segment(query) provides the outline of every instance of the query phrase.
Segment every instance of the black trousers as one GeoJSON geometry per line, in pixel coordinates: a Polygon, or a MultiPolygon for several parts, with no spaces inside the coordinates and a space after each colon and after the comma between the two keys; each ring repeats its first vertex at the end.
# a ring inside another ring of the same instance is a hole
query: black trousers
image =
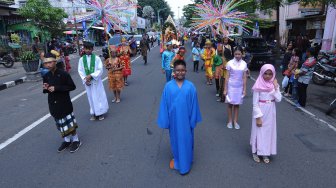
{"type": "Polygon", "coordinates": [[[143,56],[143,61],[144,59],[145,64],[147,64],[147,56],[143,56]]]}
{"type": "Polygon", "coordinates": [[[199,65],[199,61],[194,61],[194,72],[198,71],[199,67],[198,69],[199,65]]]}
{"type": "Polygon", "coordinates": [[[300,83],[299,81],[298,86],[298,103],[303,107],[307,106],[306,105],[307,91],[308,84],[300,83]]]}

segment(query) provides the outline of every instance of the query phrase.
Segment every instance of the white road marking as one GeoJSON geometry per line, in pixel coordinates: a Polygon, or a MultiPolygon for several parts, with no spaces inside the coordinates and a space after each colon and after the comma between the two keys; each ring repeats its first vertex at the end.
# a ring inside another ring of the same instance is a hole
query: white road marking
{"type": "MultiPolygon", "coordinates": [[[[310,116],[311,118],[316,120],[320,122],[325,125],[326,125],[331,129],[336,132],[336,127],[332,126],[331,124],[324,120],[320,118],[316,115],[313,113],[302,107],[298,107],[298,109],[299,109],[303,112],[310,116]]],[[[287,102],[294,106],[295,106],[295,103],[286,97],[284,96],[282,96],[287,102]]],[[[256,79],[251,76],[250,77],[251,80],[256,81],[256,79]]]]}
{"type": "MultiPolygon", "coordinates": [[[[50,117],[51,117],[50,112],[39,119],[23,129],[16,134],[10,138],[8,139],[4,142],[0,144],[0,151],[24,135],[37,126],[46,120],[50,117]]],[[[82,96],[87,92],[85,91],[82,92],[71,99],[72,102],[76,100],[82,96]]],[[[142,56],[139,56],[137,57],[130,62],[133,63],[138,59],[142,56]]],[[[107,80],[107,77],[106,77],[102,80],[105,81],[107,80]]]]}

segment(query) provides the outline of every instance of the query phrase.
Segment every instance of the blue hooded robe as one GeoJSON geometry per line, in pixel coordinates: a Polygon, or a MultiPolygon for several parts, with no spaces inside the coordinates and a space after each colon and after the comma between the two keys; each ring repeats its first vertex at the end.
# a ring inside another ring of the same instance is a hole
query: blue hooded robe
{"type": "Polygon", "coordinates": [[[180,174],[185,174],[190,171],[193,160],[194,132],[194,129],[197,123],[201,122],[202,120],[201,114],[199,109],[198,100],[196,89],[194,85],[189,80],[184,80],[183,84],[180,89],[175,80],[171,80],[166,84],[162,95],[159,114],[158,119],[158,124],[160,128],[169,129],[171,147],[174,159],[174,168],[180,172],[180,174]]]}

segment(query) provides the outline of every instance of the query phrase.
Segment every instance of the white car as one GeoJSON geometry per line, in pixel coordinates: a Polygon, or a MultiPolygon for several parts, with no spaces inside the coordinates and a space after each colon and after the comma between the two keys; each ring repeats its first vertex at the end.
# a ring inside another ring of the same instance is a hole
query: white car
{"type": "Polygon", "coordinates": [[[150,40],[153,36],[155,42],[157,38],[157,34],[154,32],[148,32],[147,34],[149,37],[150,40]]]}

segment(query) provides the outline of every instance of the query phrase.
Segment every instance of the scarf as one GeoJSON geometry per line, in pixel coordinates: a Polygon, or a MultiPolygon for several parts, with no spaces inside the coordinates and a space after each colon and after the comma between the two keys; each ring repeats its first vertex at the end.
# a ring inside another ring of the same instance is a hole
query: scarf
{"type": "Polygon", "coordinates": [[[274,85],[273,82],[275,78],[275,74],[276,74],[274,66],[270,64],[266,64],[261,67],[260,73],[253,87],[252,88],[253,91],[260,92],[270,92],[274,89],[274,85]],[[264,73],[268,70],[271,70],[273,72],[273,76],[271,80],[267,81],[265,81],[263,77],[264,73]]]}
{"type": "Polygon", "coordinates": [[[93,54],[91,54],[90,65],[90,69],[89,69],[87,61],[87,55],[84,55],[83,58],[84,68],[86,75],[88,75],[92,74],[95,70],[95,55],[93,54]]]}

